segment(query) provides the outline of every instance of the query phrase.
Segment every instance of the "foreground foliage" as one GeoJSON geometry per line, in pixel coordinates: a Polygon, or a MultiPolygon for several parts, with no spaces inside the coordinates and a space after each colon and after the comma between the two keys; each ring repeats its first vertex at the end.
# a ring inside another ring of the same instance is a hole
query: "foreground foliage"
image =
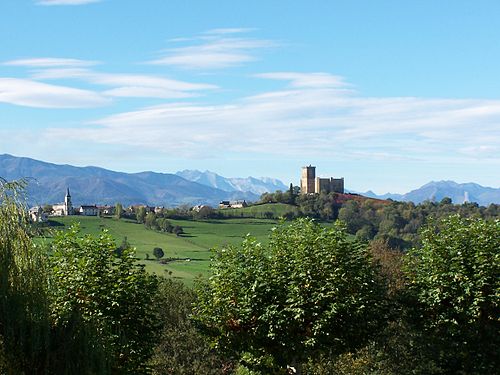
{"type": "MultiPolygon", "coordinates": [[[[248,236],[240,246],[227,245],[214,253],[212,278],[198,284],[196,292],[172,280],[160,279],[145,272],[125,240],[119,248],[109,234],[81,235],[77,227],[57,235],[50,248],[35,246],[22,197],[23,183],[10,183],[0,179],[0,374],[226,374],[282,374],[293,369],[308,375],[363,374],[492,374],[498,372],[500,339],[500,222],[494,210],[484,211],[496,219],[466,218],[455,215],[432,221],[419,233],[420,243],[407,254],[395,250],[390,238],[379,237],[367,247],[349,238],[342,223],[326,229],[309,220],[303,219],[275,228],[266,246],[248,236]]],[[[455,210],[448,201],[439,206],[455,210]]]]}
{"type": "Polygon", "coordinates": [[[0,373],[14,374],[35,373],[46,366],[47,358],[47,353],[46,349],[49,341],[49,314],[47,292],[46,258],[41,250],[33,245],[30,238],[30,229],[27,216],[27,211],[22,199],[22,193],[25,186],[24,182],[8,182],[0,179],[0,373]]]}
{"type": "Polygon", "coordinates": [[[50,261],[52,271],[51,286],[52,293],[51,310],[53,318],[53,329],[58,338],[52,349],[58,353],[57,359],[69,374],[86,369],[103,373],[108,369],[113,372],[136,374],[146,372],[145,364],[153,349],[156,321],[152,305],[157,283],[157,278],[145,272],[144,266],[136,264],[133,250],[125,247],[116,257],[116,243],[105,231],[97,237],[79,235],[78,227],[73,227],[68,231],[57,235],[52,245],[52,254],[50,261]],[[80,340],[92,342],[81,354],[80,340]],[[68,363],[75,367],[70,370],[68,363]]]}
{"type": "Polygon", "coordinates": [[[248,367],[259,368],[268,372],[292,366],[300,369],[300,364],[307,359],[317,357],[320,353],[328,351],[338,354],[363,346],[378,330],[384,320],[384,285],[371,261],[366,248],[358,243],[349,241],[343,227],[339,225],[327,230],[310,220],[300,219],[287,226],[283,224],[273,232],[269,246],[265,247],[249,237],[243,241],[241,247],[228,246],[216,251],[212,267],[213,275],[208,282],[198,285],[198,300],[194,316],[212,338],[216,346],[236,356],[248,367]]]}
{"type": "Polygon", "coordinates": [[[500,220],[486,221],[479,219],[464,219],[457,216],[451,216],[429,227],[422,232],[422,247],[413,249],[407,258],[407,266],[406,270],[409,281],[409,293],[415,298],[417,322],[421,326],[427,338],[426,344],[433,347],[433,361],[448,373],[478,374],[493,373],[500,368],[499,352],[500,340],[500,220]]]}
{"type": "Polygon", "coordinates": [[[141,266],[137,266],[131,249],[124,249],[120,257],[115,256],[116,244],[105,232],[97,237],[79,235],[77,228],[58,235],[51,247],[51,257],[46,257],[47,249],[35,246],[32,240],[25,207],[22,203],[22,183],[8,183],[3,181],[0,185],[0,374],[135,374],[147,372],[145,365],[153,349],[156,324],[152,299],[156,289],[156,278],[146,273],[141,266]]]}
{"type": "Polygon", "coordinates": [[[154,374],[163,375],[187,375],[192,374],[215,375],[229,372],[232,368],[232,363],[211,348],[205,337],[198,331],[190,318],[192,311],[192,306],[196,299],[194,291],[189,289],[180,282],[169,279],[162,279],[155,300],[155,304],[159,312],[158,319],[162,322],[162,326],[158,343],[155,348],[154,354],[151,361],[151,365],[154,374]]]}

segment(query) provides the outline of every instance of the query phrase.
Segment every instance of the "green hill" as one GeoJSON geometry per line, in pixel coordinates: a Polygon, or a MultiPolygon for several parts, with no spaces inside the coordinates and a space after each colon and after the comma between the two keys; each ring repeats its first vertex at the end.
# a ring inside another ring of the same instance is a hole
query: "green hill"
{"type": "Polygon", "coordinates": [[[275,218],[284,217],[290,214],[294,216],[300,212],[297,207],[289,204],[281,203],[267,203],[265,204],[260,204],[242,208],[237,208],[219,209],[218,212],[222,215],[228,217],[237,217],[268,218],[275,218]]]}
{"type": "MultiPolygon", "coordinates": [[[[73,223],[79,223],[82,233],[96,235],[106,228],[119,245],[125,238],[136,250],[137,257],[141,263],[145,264],[148,271],[163,274],[170,271],[173,277],[181,279],[190,285],[196,276],[207,274],[211,255],[210,248],[225,244],[239,244],[244,236],[250,234],[265,243],[272,227],[277,223],[273,220],[257,219],[231,219],[204,221],[178,220],[170,220],[173,225],[179,225],[184,229],[184,234],[178,238],[175,234],[161,233],[146,229],[144,225],[128,220],[118,220],[111,218],[104,218],[77,216],[52,218],[53,230],[65,230],[73,223]],[[156,261],[153,255],[153,250],[156,246],[164,250],[164,260],[170,258],[177,259],[163,264],[156,261]],[[150,257],[147,261],[147,253],[150,257]]],[[[45,240],[50,241],[50,235],[45,240]]]]}

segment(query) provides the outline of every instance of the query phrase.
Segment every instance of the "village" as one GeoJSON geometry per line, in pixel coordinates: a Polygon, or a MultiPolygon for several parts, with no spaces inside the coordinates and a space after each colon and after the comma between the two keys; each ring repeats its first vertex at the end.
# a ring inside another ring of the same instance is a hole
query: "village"
{"type": "MultiPolygon", "coordinates": [[[[39,223],[48,222],[50,217],[75,216],[111,216],[116,214],[116,206],[110,205],[81,205],[77,207],[73,206],[69,188],[67,188],[66,194],[63,203],[41,205],[35,206],[29,209],[29,216],[32,222],[39,223]]],[[[136,212],[137,209],[144,208],[146,213],[153,213],[157,214],[162,212],[166,208],[163,206],[150,206],[141,204],[132,205],[124,209],[125,212],[136,212]]],[[[237,200],[233,201],[225,200],[220,202],[218,207],[221,209],[236,208],[243,208],[249,206],[245,200],[237,200]]],[[[198,212],[209,205],[195,205],[189,209],[198,212]]]]}
{"type": "MultiPolygon", "coordinates": [[[[34,222],[42,223],[48,221],[49,217],[56,217],[77,215],[82,216],[111,216],[115,214],[116,206],[106,205],[81,205],[75,208],[73,205],[69,187],[67,187],[63,203],[40,205],[30,208],[29,213],[30,219],[34,222]]],[[[343,194],[344,192],[344,178],[324,178],[316,177],[316,166],[309,165],[302,167],[300,181],[300,190],[301,194],[316,194],[333,192],[343,194]]],[[[218,206],[219,209],[230,209],[243,208],[248,206],[247,200],[221,200],[218,206]]],[[[134,212],[139,208],[144,208],[147,213],[160,213],[166,207],[162,206],[150,206],[142,204],[137,204],[126,208],[125,211],[134,212]]],[[[201,204],[190,207],[190,210],[198,212],[205,207],[209,206],[201,204]]]]}

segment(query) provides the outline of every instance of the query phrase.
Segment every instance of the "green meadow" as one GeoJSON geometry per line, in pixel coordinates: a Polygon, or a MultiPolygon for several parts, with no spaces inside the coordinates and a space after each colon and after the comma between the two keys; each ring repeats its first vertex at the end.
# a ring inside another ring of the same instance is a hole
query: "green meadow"
{"type": "MultiPolygon", "coordinates": [[[[162,233],[146,229],[143,224],[139,224],[134,221],[104,217],[69,216],[65,217],[51,218],[51,231],[60,230],[65,230],[73,224],[79,224],[82,234],[88,234],[97,235],[106,229],[115,240],[118,246],[125,238],[135,248],[138,261],[145,264],[147,270],[158,274],[169,274],[173,277],[182,280],[188,285],[192,284],[194,278],[200,275],[207,276],[212,248],[228,244],[239,244],[248,233],[261,242],[266,243],[271,230],[276,224],[276,220],[256,219],[233,219],[198,221],[186,220],[170,220],[173,225],[180,225],[185,233],[179,237],[174,234],[162,233]],[[179,258],[164,264],[158,262],[153,255],[153,250],[156,246],[162,248],[165,254],[163,258],[179,258]]],[[[52,234],[48,233],[44,241],[51,241],[52,234]]]]}
{"type": "Polygon", "coordinates": [[[295,206],[289,204],[281,203],[269,203],[265,204],[259,204],[246,207],[242,208],[232,209],[221,209],[217,211],[224,216],[234,216],[251,217],[255,217],[266,218],[268,215],[272,217],[283,217],[289,214],[295,215],[299,213],[299,209],[295,206]]]}

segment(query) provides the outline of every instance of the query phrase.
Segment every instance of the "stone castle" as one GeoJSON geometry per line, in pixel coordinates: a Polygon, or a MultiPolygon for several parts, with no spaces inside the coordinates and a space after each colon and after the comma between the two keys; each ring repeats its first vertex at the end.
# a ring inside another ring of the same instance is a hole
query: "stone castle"
{"type": "Polygon", "coordinates": [[[316,177],[315,166],[308,166],[302,167],[302,170],[300,184],[300,190],[302,194],[311,194],[328,193],[332,192],[344,194],[344,178],[324,178],[316,177]]]}

